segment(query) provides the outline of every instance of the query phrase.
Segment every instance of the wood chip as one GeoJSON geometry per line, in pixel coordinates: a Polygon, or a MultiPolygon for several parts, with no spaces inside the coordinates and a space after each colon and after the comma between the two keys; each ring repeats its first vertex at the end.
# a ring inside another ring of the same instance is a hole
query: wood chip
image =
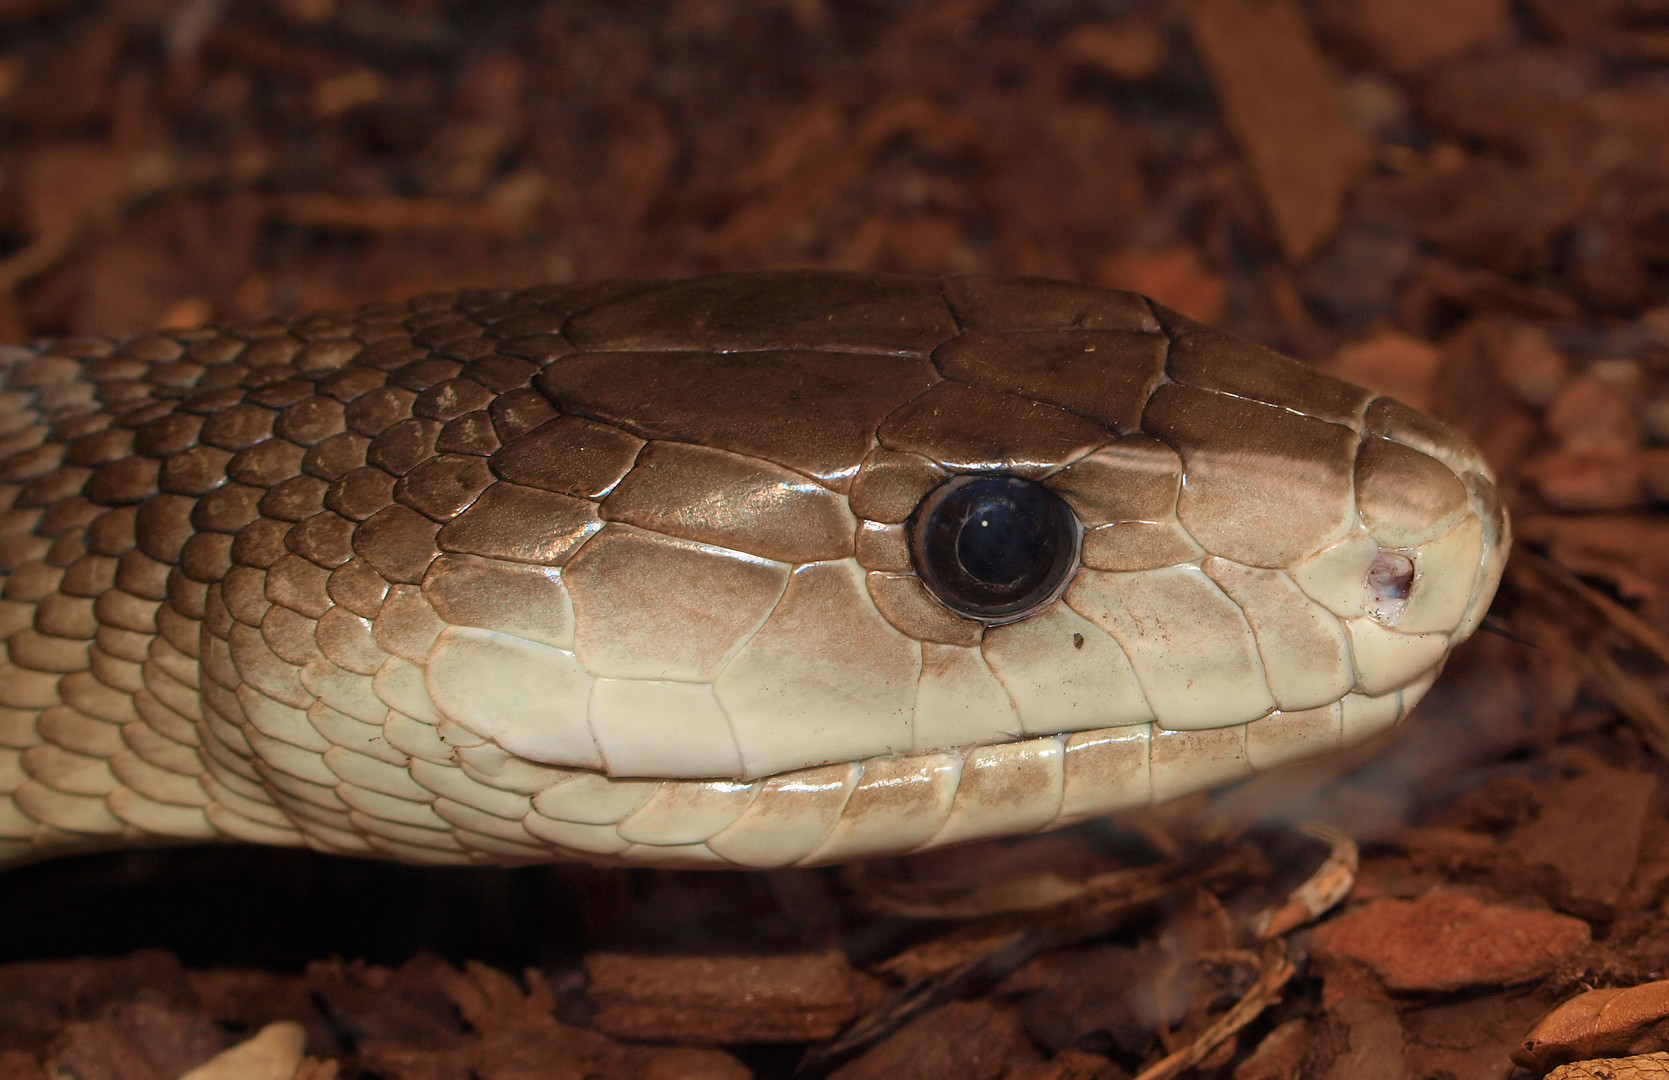
{"type": "Polygon", "coordinates": [[[752,957],[684,957],[594,953],[586,958],[587,997],[596,1008],[595,1027],[616,1037],[648,1041],[681,1041],[703,1045],[742,1043],[806,1042],[830,1038],[861,1012],[878,1002],[882,987],[874,980],[851,969],[840,954],[830,953],[752,957]]]}
{"type": "Polygon", "coordinates": [[[952,1076],[969,1080],[998,1080],[1012,1063],[1023,1061],[1030,1048],[1015,1014],[999,1006],[977,1002],[954,1002],[924,1014],[869,1051],[830,1074],[830,1080],[929,1080],[952,1076]]]}
{"type": "Polygon", "coordinates": [[[1439,888],[1414,901],[1388,899],[1375,901],[1333,919],[1315,932],[1312,943],[1317,960],[1350,960],[1366,965],[1394,992],[1448,992],[1471,986],[1518,985],[1547,975],[1561,960],[1587,945],[1591,935],[1586,922],[1550,912],[1501,904],[1485,904],[1468,894],[1439,888]]]}
{"type": "Polygon", "coordinates": [[[1588,1060],[1561,1066],[1548,1073],[1546,1080],[1662,1080],[1669,1075],[1669,1053],[1661,1052],[1625,1058],[1588,1060]]]}
{"type": "Polygon", "coordinates": [[[1383,64],[1394,71],[1411,72],[1436,60],[1468,49],[1508,39],[1512,31],[1507,0],[1327,0],[1319,6],[1331,29],[1361,43],[1383,64]]]}
{"type": "Polygon", "coordinates": [[[1648,773],[1597,767],[1583,775],[1542,785],[1543,808],[1535,820],[1515,830],[1504,846],[1529,864],[1550,866],[1560,875],[1568,901],[1595,903],[1608,906],[1616,902],[1634,874],[1645,830],[1654,810],[1658,780],[1648,773]]]}
{"type": "Polygon", "coordinates": [[[1540,1072],[1565,1063],[1607,1055],[1651,1053],[1669,1046],[1669,981],[1657,981],[1631,987],[1589,990],[1563,1003],[1539,1020],[1512,1056],[1517,1065],[1540,1072]]]}
{"type": "Polygon", "coordinates": [[[1195,7],[1191,30],[1220,95],[1226,120],[1240,142],[1257,180],[1285,256],[1295,263],[1305,259],[1337,228],[1347,188],[1369,156],[1359,136],[1346,124],[1339,107],[1334,78],[1298,8],[1285,0],[1206,0],[1195,7]]]}

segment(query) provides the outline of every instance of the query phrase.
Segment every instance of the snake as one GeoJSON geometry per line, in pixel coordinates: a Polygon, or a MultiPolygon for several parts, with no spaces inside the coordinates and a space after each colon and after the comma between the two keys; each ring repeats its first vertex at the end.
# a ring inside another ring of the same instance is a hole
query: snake
{"type": "Polygon", "coordinates": [[[1199,791],[1365,740],[1405,718],[1489,607],[1511,539],[1508,518],[1488,465],[1463,435],[1421,412],[1127,292],[999,273],[916,278],[823,269],[449,292],[332,313],[107,340],[74,336],[0,348],[0,863],[151,844],[251,842],[424,863],[516,864],[563,859],[639,865],[758,868],[826,864],[1044,830],[1199,791]]]}

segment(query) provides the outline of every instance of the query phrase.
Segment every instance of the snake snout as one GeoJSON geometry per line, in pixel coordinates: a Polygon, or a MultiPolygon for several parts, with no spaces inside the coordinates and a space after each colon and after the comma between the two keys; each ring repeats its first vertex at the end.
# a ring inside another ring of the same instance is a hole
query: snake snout
{"type": "Polygon", "coordinates": [[[1386,398],[1370,407],[1356,472],[1358,510],[1365,526],[1380,547],[1405,553],[1414,566],[1405,606],[1390,605],[1378,619],[1406,633],[1445,633],[1452,646],[1470,635],[1488,607],[1500,579],[1510,541],[1510,523],[1489,467],[1470,443],[1443,424],[1386,398]]]}
{"type": "Polygon", "coordinates": [[[1451,429],[1392,400],[1380,398],[1367,407],[1353,471],[1354,524],[1345,534],[1296,564],[1291,573],[1306,594],[1341,620],[1348,632],[1358,692],[1377,694],[1399,691],[1404,713],[1418,700],[1452,647],[1472,634],[1490,604],[1501,575],[1510,537],[1510,525],[1492,477],[1477,451],[1451,429]]]}

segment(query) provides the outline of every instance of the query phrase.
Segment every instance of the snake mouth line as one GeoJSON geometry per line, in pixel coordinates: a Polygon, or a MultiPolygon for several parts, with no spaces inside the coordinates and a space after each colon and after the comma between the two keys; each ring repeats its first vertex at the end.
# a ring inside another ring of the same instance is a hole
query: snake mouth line
{"type": "Polygon", "coordinates": [[[584,859],[687,867],[817,865],[1057,827],[1217,786],[1362,740],[1403,719],[1439,673],[1434,668],[1406,686],[1375,697],[1353,693],[1327,707],[1292,713],[1276,712],[1253,722],[1214,729],[1169,732],[1150,723],[1051,735],[916,754],[889,755],[789,772],[753,781],[618,780],[582,772],[534,797],[525,828],[584,859]],[[613,804],[613,820],[598,820],[597,805],[613,804]]]}

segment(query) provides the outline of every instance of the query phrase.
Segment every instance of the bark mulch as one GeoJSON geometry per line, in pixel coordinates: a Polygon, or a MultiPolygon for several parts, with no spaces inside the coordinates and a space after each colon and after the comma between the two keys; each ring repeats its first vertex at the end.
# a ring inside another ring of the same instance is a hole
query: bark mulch
{"type": "Polygon", "coordinates": [[[196,1077],[414,1080],[823,1076],[1008,1080],[1634,1078],[1669,1076],[1669,409],[1669,5],[1662,0],[917,0],[899,3],[348,0],[0,0],[0,342],[50,334],[120,334],[278,315],[456,287],[807,263],[910,272],[1013,270],[1131,288],[1438,413],[1473,436],[1502,476],[1520,539],[1496,613],[1401,732],[1363,752],[1063,833],[847,868],[762,874],[412,868],[263,850],[188,849],[66,859],[0,876],[0,1080],[173,1080],[213,1058],[196,1077]]]}

